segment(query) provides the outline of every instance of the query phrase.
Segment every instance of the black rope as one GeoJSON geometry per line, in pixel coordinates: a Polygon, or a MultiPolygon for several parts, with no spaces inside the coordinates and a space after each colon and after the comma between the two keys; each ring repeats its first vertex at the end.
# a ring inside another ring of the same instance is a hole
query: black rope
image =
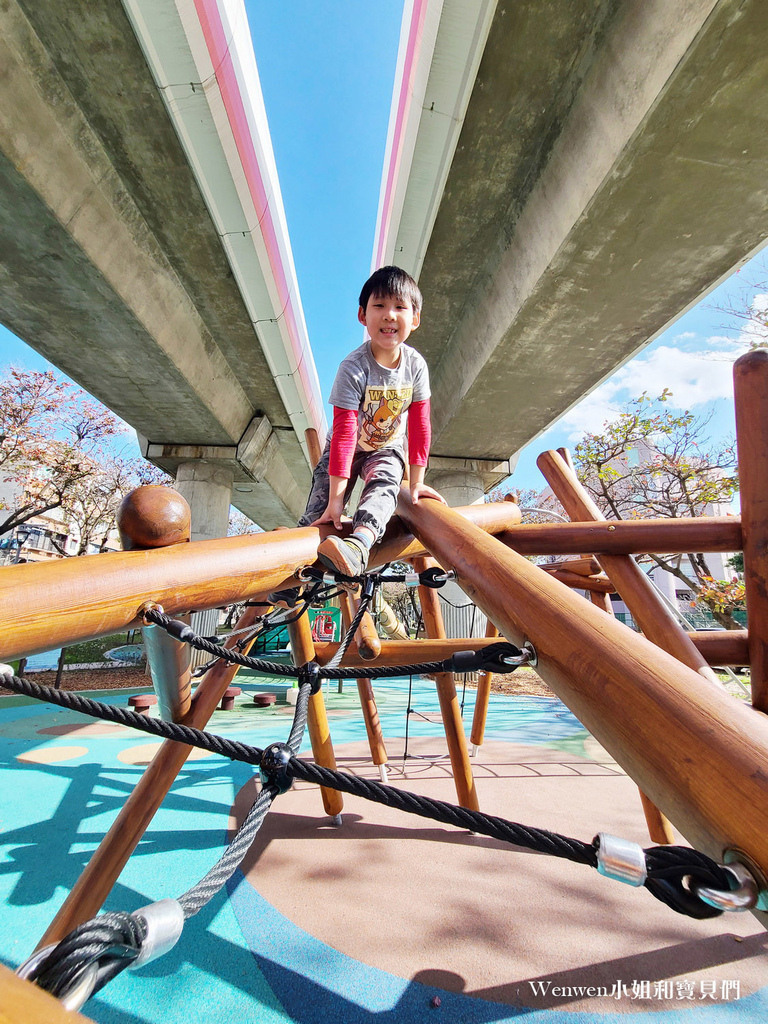
{"type": "MultiPolygon", "coordinates": [[[[404,811],[484,835],[524,848],[596,867],[597,853],[595,842],[589,843],[425,797],[331,769],[299,759],[294,755],[285,761],[286,776],[334,789],[404,811]]],[[[708,856],[685,847],[663,846],[645,851],[649,867],[646,887],[652,894],[678,912],[697,917],[717,916],[720,912],[702,902],[688,886],[688,879],[726,891],[730,889],[728,873],[708,856]]],[[[251,764],[260,764],[264,752],[256,748],[176,724],[153,720],[84,698],[76,694],[52,690],[15,677],[3,676],[3,682],[15,691],[45,699],[95,716],[132,725],[128,718],[135,718],[137,727],[176,739],[176,730],[184,730],[184,741],[251,764]],[[122,712],[123,718],[112,715],[114,711],[122,712]]]]}
{"type": "MultiPolygon", "coordinates": [[[[318,666],[319,677],[328,679],[387,678],[408,675],[430,675],[442,672],[489,670],[497,672],[511,672],[514,668],[502,660],[505,655],[521,652],[515,646],[502,641],[476,652],[458,652],[447,659],[402,666],[378,666],[372,665],[347,668],[324,666],[318,666]]],[[[302,668],[244,655],[215,643],[194,633],[189,625],[151,607],[143,613],[146,620],[163,628],[173,637],[199,650],[205,651],[221,659],[263,674],[297,678],[302,668]]],[[[362,615],[358,608],[355,631],[362,615]]]]}

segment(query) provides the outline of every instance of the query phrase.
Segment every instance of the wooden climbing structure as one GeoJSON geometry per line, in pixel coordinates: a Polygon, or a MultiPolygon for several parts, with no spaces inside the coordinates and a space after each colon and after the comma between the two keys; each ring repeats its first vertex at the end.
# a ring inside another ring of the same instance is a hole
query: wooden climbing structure
{"type": "MultiPolygon", "coordinates": [[[[454,572],[465,593],[489,618],[486,638],[446,639],[435,590],[420,586],[426,640],[380,640],[369,617],[364,617],[342,666],[399,665],[443,658],[460,649],[480,650],[502,638],[535,649],[538,673],[639,786],[652,838],[659,843],[673,842],[673,825],[697,848],[717,860],[736,858],[751,870],[763,894],[756,913],[764,919],[768,884],[768,550],[768,351],[743,355],[735,369],[742,517],[607,522],[577,481],[565,452],[544,452],[538,463],[572,522],[522,526],[520,510],[511,501],[454,509],[426,500],[414,506],[404,490],[395,520],[372,554],[370,569],[393,561],[410,562],[419,573],[433,564],[454,572]],[[744,551],[749,629],[731,632],[686,633],[656,595],[631,555],[675,551],[731,552],[744,551]],[[710,666],[723,664],[751,666],[753,706],[735,700],[719,685],[710,666]],[[643,631],[641,636],[613,618],[604,595],[615,587],[643,631]],[[533,564],[526,555],[571,555],[554,570],[533,564]],[[572,591],[575,586],[589,591],[590,601],[572,591]]],[[[301,583],[300,570],[312,564],[325,531],[312,527],[189,544],[188,509],[173,491],[152,487],[135,491],[121,512],[124,552],[41,564],[22,564],[0,570],[0,662],[142,625],[144,610],[156,605],[178,618],[200,610],[249,601],[237,629],[253,625],[271,591],[301,583]]],[[[98,911],[193,748],[167,739],[138,783],[42,939],[41,946],[58,940],[98,911]]],[[[231,683],[238,667],[219,661],[192,693],[188,647],[150,625],[148,646],[162,717],[203,729],[231,683]]],[[[476,809],[480,803],[451,673],[435,677],[459,804],[476,809]]],[[[308,723],[315,762],[331,768],[336,762],[321,689],[310,698],[308,723]]],[[[339,644],[314,641],[306,615],[289,626],[294,662],[328,664],[339,644]]],[[[387,756],[369,678],[357,681],[372,757],[385,779],[387,756]]],[[[476,752],[482,746],[489,677],[481,677],[471,741],[476,752]]],[[[324,810],[333,817],[344,811],[341,792],[322,789],[324,810]]],[[[358,596],[341,602],[346,627],[353,621],[358,596]]]]}

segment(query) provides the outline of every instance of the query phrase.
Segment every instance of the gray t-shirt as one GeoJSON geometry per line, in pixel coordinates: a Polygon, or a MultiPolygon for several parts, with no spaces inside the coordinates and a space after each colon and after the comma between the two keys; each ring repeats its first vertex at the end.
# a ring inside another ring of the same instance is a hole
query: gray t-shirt
{"type": "Polygon", "coordinates": [[[381,366],[374,358],[370,348],[370,343],[366,341],[343,360],[338,371],[331,391],[330,402],[334,407],[358,411],[358,435],[356,449],[370,451],[393,447],[404,453],[404,440],[408,408],[412,402],[424,401],[430,397],[428,368],[424,358],[409,345],[402,345],[398,367],[391,369],[381,366]]]}

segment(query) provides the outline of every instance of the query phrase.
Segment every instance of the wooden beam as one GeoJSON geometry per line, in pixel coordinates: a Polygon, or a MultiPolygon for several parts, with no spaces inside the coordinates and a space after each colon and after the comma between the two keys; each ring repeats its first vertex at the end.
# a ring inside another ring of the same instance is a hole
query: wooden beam
{"type": "MultiPolygon", "coordinates": [[[[140,610],[148,602],[158,603],[171,615],[266,598],[267,593],[297,584],[296,571],[315,562],[318,543],[332,530],[324,526],[281,530],[268,533],[201,541],[152,550],[119,552],[0,568],[0,655],[5,661],[140,626],[140,610]]],[[[371,567],[427,550],[398,521],[392,522],[382,543],[372,551],[371,567]]],[[[467,507],[459,511],[492,533],[519,522],[519,510],[512,504],[503,502],[467,507]]]]}
{"type": "Polygon", "coordinates": [[[703,685],[699,674],[558,583],[519,555],[477,529],[450,509],[435,502],[420,502],[400,510],[413,534],[428,541],[441,565],[456,570],[459,585],[511,642],[520,645],[528,639],[538,652],[537,672],[694,846],[720,861],[726,849],[736,848],[768,876],[768,718],[717,687],[703,685]]]}
{"type": "Polygon", "coordinates": [[[92,1018],[87,1018],[76,1012],[66,1010],[60,1001],[32,982],[21,978],[0,963],[0,1023],[5,1024],[92,1024],[92,1018]]]}
{"type": "MultiPolygon", "coordinates": [[[[117,525],[123,550],[143,550],[181,543],[189,543],[191,534],[191,511],[184,497],[168,487],[149,485],[134,489],[123,499],[117,513],[117,525]]],[[[191,647],[172,637],[159,626],[150,625],[142,628],[142,638],[155,692],[158,699],[160,717],[167,721],[182,722],[191,708],[191,647]]]]}
{"type": "MultiPolygon", "coordinates": [[[[373,763],[379,767],[387,764],[388,758],[375,699],[372,683],[369,678],[357,678],[357,686],[367,735],[373,763]]],[[[354,617],[354,610],[351,597],[348,593],[342,592],[339,596],[343,624],[345,631],[349,629],[354,617]]],[[[368,662],[358,644],[358,656],[363,664],[368,662]]],[[[321,665],[331,658],[321,661],[316,642],[315,647],[315,657],[321,665]]],[[[333,645],[337,650],[340,645],[333,645]]],[[[343,659],[345,666],[347,659],[343,659]]]]}
{"type": "MultiPolygon", "coordinates": [[[[497,642],[497,638],[484,638],[472,637],[441,640],[394,641],[383,640],[381,652],[375,665],[390,667],[443,660],[458,651],[472,650],[477,651],[497,642]]],[[[750,664],[746,630],[733,631],[717,630],[712,631],[688,632],[688,636],[710,665],[728,665],[737,666],[750,664]]],[[[317,662],[325,664],[332,659],[339,647],[336,643],[317,642],[315,646],[317,662]]],[[[346,653],[341,663],[343,667],[362,667],[368,665],[353,649],[346,653]]]]}
{"type": "MultiPolygon", "coordinates": [[[[714,685],[719,685],[715,675],[689,639],[670,610],[666,606],[644,572],[630,556],[600,553],[598,560],[632,614],[635,621],[647,638],[697,672],[714,685]]],[[[602,513],[558,452],[549,450],[538,457],[537,464],[569,516],[575,521],[606,521],[602,513]]]]}
{"type": "MultiPolygon", "coordinates": [[[[473,746],[474,755],[483,742],[491,689],[492,672],[479,672],[477,690],[470,737],[470,741],[473,746]]],[[[499,633],[497,627],[487,618],[485,635],[489,643],[498,642],[499,633]]]]}
{"type": "Polygon", "coordinates": [[[741,522],[738,516],[681,519],[653,519],[634,521],[557,523],[518,525],[496,534],[506,544],[522,555],[578,554],[587,551],[597,554],[660,554],[684,551],[709,552],[732,552],[742,550],[741,522]]]}
{"type": "Polygon", "coordinates": [[[744,574],[749,634],[752,703],[763,712],[768,711],[768,351],[764,349],[746,353],[734,363],[734,384],[744,562],[744,574]]]}

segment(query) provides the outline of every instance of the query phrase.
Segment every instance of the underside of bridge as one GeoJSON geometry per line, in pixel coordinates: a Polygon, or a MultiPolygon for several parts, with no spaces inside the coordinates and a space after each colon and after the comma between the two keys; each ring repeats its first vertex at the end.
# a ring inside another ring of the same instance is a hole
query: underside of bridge
{"type": "Polygon", "coordinates": [[[434,453],[442,472],[454,459],[488,467],[513,456],[763,245],[768,233],[768,140],[764,99],[768,85],[768,9],[758,0],[576,0],[566,3],[445,1],[431,22],[431,4],[417,27],[423,52],[409,82],[409,114],[398,122],[396,96],[382,195],[377,253],[381,263],[395,261],[418,276],[426,303],[416,343],[429,361],[433,390],[434,453]],[[477,78],[466,80],[474,59],[477,78]]]}
{"type": "MultiPolygon", "coordinates": [[[[762,103],[768,86],[768,12],[760,0],[519,0],[415,0],[407,4],[376,243],[376,263],[396,262],[417,275],[425,296],[425,317],[415,341],[430,363],[433,392],[433,480],[468,501],[508,475],[518,452],[759,248],[768,236],[768,140],[762,103]]],[[[198,464],[234,488],[235,504],[265,528],[296,519],[309,479],[303,428],[325,426],[295,280],[265,119],[239,137],[227,75],[231,37],[211,30],[212,14],[240,10],[236,4],[179,5],[171,0],[7,0],[0,9],[0,320],[137,429],[149,459],[170,471],[198,464]]]]}
{"type": "MultiPolygon", "coordinates": [[[[302,414],[298,401],[291,408],[280,388],[280,369],[268,357],[269,334],[282,313],[281,297],[265,295],[262,325],[249,307],[233,271],[232,249],[249,242],[261,224],[245,224],[231,232],[216,224],[126,10],[118,0],[11,0],[0,8],[0,320],[24,340],[132,425],[155,464],[173,473],[180,464],[202,460],[234,482],[237,506],[266,529],[277,522],[292,522],[302,509],[310,474],[303,444],[302,414]]],[[[207,102],[211,83],[182,79],[170,101],[185,115],[196,116],[195,104],[207,102]]],[[[183,35],[174,22],[174,5],[161,2],[154,6],[168,21],[167,34],[183,35]]],[[[213,153],[218,140],[211,129],[207,147],[213,153]]],[[[227,209],[217,212],[226,229],[227,209]]],[[[208,113],[200,106],[198,125],[208,113]]]]}

